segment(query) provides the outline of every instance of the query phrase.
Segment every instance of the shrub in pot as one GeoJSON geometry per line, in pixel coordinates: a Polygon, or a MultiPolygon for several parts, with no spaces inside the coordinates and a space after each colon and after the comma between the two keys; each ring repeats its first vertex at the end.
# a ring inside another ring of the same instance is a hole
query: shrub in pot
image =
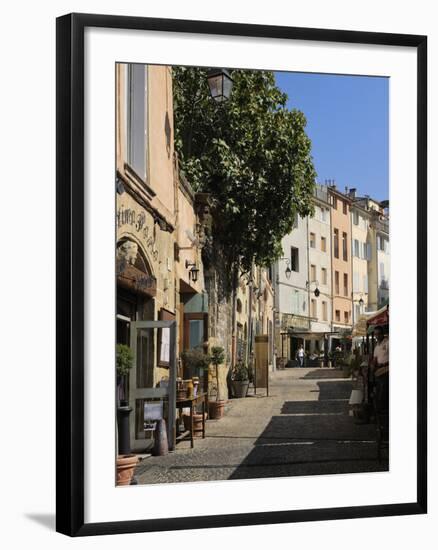
{"type": "Polygon", "coordinates": [[[225,401],[221,397],[220,393],[219,370],[219,365],[223,363],[225,359],[225,353],[224,348],[218,346],[214,346],[211,350],[211,361],[215,367],[216,383],[216,387],[212,389],[212,393],[216,394],[214,399],[209,400],[209,417],[212,419],[218,419],[222,418],[224,411],[224,407],[225,401]]]}
{"type": "Polygon", "coordinates": [[[117,344],[116,349],[116,367],[117,377],[118,399],[117,419],[118,437],[118,442],[117,446],[119,455],[126,455],[130,454],[130,443],[129,420],[129,416],[132,410],[129,406],[127,377],[133,365],[133,355],[132,351],[127,345],[121,344],[117,344]]]}
{"type": "Polygon", "coordinates": [[[246,364],[242,361],[238,361],[232,370],[231,377],[231,383],[234,397],[239,398],[246,397],[249,385],[249,370],[246,364]]]}

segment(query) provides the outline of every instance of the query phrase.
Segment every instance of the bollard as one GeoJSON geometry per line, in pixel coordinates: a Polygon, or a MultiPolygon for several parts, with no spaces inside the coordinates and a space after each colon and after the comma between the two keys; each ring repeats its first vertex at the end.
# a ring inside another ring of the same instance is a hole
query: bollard
{"type": "Polygon", "coordinates": [[[159,419],[157,423],[155,430],[154,455],[157,456],[163,456],[168,454],[168,444],[166,423],[164,419],[159,419]]]}

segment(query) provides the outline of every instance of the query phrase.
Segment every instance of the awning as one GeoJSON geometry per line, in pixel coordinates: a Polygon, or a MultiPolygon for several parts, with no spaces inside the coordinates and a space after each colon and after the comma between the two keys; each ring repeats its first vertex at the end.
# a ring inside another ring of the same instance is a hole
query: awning
{"type": "Polygon", "coordinates": [[[375,326],[379,326],[388,325],[389,323],[389,307],[390,306],[386,305],[384,307],[380,309],[372,316],[367,319],[367,323],[368,327],[371,325],[375,327],[375,326]]]}
{"type": "Polygon", "coordinates": [[[361,314],[358,319],[354,326],[352,331],[352,335],[353,337],[357,337],[366,336],[367,332],[367,327],[368,319],[369,319],[374,316],[378,312],[366,312],[362,314],[361,314]]]}
{"type": "Polygon", "coordinates": [[[317,341],[325,338],[325,336],[332,335],[338,335],[339,337],[343,336],[337,332],[328,331],[326,332],[301,332],[289,331],[287,332],[282,332],[281,335],[283,335],[310,341],[311,340],[317,341]]]}
{"type": "Polygon", "coordinates": [[[117,264],[117,283],[124,288],[149,297],[155,297],[157,292],[156,278],[145,273],[133,265],[127,264],[117,264]]]}

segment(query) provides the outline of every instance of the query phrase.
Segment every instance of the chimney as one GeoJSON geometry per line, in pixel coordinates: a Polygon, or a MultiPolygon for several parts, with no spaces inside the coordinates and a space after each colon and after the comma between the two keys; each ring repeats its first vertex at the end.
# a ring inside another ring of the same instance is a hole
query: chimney
{"type": "Polygon", "coordinates": [[[356,196],[356,188],[350,188],[348,192],[349,197],[354,200],[356,196]]]}

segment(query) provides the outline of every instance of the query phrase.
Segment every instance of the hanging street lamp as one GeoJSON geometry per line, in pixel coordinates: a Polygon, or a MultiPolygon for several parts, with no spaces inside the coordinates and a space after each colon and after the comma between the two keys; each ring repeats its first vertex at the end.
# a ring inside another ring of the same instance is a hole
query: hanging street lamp
{"type": "Polygon", "coordinates": [[[223,68],[210,68],[207,73],[207,79],[211,95],[213,99],[219,103],[221,103],[229,99],[231,92],[233,84],[233,80],[228,70],[223,68]]]}

